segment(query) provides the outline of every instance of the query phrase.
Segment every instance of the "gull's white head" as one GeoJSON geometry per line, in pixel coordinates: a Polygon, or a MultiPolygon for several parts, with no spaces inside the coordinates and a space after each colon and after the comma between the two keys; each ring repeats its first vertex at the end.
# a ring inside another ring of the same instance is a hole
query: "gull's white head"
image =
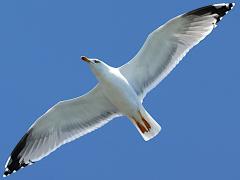
{"type": "Polygon", "coordinates": [[[91,59],[85,56],[81,56],[81,59],[86,62],[87,62],[90,67],[90,68],[94,74],[98,77],[104,76],[109,70],[111,67],[102,61],[98,59],[91,59]]]}

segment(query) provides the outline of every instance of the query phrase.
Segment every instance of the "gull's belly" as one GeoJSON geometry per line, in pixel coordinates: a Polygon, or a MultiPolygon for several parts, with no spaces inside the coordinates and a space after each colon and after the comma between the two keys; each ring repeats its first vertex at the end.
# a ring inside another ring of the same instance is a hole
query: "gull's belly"
{"type": "Polygon", "coordinates": [[[136,112],[141,103],[139,100],[137,95],[133,89],[128,83],[126,79],[120,74],[121,75],[114,75],[109,77],[103,81],[101,82],[104,94],[109,100],[113,104],[124,114],[127,115],[131,114],[134,112],[136,112]]]}

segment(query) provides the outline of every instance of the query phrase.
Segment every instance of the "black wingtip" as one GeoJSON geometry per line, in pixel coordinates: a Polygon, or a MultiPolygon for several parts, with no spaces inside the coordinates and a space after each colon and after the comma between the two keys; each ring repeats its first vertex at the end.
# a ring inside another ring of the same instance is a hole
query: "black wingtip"
{"type": "Polygon", "coordinates": [[[197,9],[189,12],[184,15],[185,16],[193,15],[200,16],[215,14],[216,14],[215,19],[217,20],[216,23],[217,23],[221,20],[223,16],[227,14],[235,5],[235,3],[223,3],[221,4],[215,4],[207,6],[200,8],[197,9]]]}
{"type": "Polygon", "coordinates": [[[29,165],[29,164],[22,163],[16,162],[17,163],[12,163],[11,165],[6,167],[4,173],[3,172],[3,177],[6,177],[12,174],[13,173],[14,173],[20,169],[25,167],[29,165]]]}
{"type": "Polygon", "coordinates": [[[231,9],[235,6],[235,3],[229,3],[230,10],[231,9]]]}
{"type": "Polygon", "coordinates": [[[8,176],[13,173],[17,171],[21,168],[23,168],[30,164],[28,163],[27,165],[24,161],[20,162],[21,157],[20,154],[24,149],[31,131],[29,131],[29,132],[25,134],[16,146],[12,152],[6,164],[5,169],[3,176],[4,177],[8,176]]]}
{"type": "Polygon", "coordinates": [[[235,5],[235,3],[228,3],[224,4],[218,4],[212,5],[216,8],[215,13],[219,15],[220,16],[216,17],[217,21],[217,23],[221,20],[223,16],[227,14],[235,5]]]}

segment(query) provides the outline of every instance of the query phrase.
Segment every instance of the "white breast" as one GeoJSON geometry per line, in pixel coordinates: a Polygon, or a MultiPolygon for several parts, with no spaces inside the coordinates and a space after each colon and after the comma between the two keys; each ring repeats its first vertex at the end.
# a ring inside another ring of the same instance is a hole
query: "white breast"
{"type": "Polygon", "coordinates": [[[139,100],[137,95],[133,89],[124,76],[120,73],[118,69],[114,68],[111,68],[111,69],[101,80],[100,84],[102,85],[103,91],[105,95],[119,110],[120,111],[127,115],[132,113],[132,112],[137,110],[137,109],[141,103],[139,100]]]}

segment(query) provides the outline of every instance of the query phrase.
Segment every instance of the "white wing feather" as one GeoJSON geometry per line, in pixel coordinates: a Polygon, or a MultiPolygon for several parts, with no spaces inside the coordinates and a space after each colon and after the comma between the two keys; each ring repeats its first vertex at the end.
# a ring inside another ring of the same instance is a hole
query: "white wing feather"
{"type": "Polygon", "coordinates": [[[10,157],[6,164],[6,168],[5,175],[8,175],[20,168],[39,160],[46,156],[60,146],[75,139],[88,133],[102,126],[108,122],[114,117],[119,116],[116,109],[104,96],[99,85],[92,90],[88,93],[84,95],[77,98],[65,101],[59,102],[38,119],[30,128],[26,134],[21,140],[12,152],[10,157]]]}
{"type": "Polygon", "coordinates": [[[197,44],[203,39],[212,31],[216,24],[234,5],[234,3],[230,3],[228,4],[218,4],[197,9],[188,13],[178,16],[169,21],[165,24],[154,31],[149,35],[143,46],[134,58],[130,61],[124,65],[119,68],[121,72],[130,83],[133,87],[138,95],[142,100],[148,92],[156,86],[161,80],[165,78],[186,54],[191,48],[197,44]]]}

